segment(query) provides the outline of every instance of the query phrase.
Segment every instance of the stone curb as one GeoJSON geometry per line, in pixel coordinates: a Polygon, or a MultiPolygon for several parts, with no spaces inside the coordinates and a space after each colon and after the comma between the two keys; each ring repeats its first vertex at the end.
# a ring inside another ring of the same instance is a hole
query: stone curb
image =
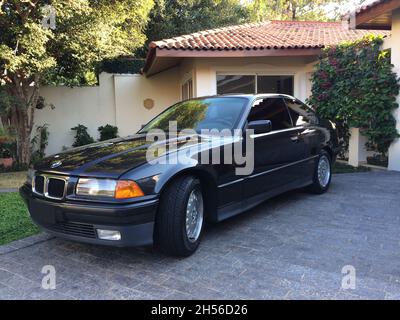
{"type": "Polygon", "coordinates": [[[0,193],[5,193],[18,192],[18,188],[1,188],[0,191],[0,193]]]}
{"type": "Polygon", "coordinates": [[[47,241],[54,238],[55,237],[45,232],[41,232],[41,233],[18,240],[12,242],[4,245],[0,245],[0,255],[1,255],[24,248],[29,247],[33,245],[38,243],[47,241]]]}

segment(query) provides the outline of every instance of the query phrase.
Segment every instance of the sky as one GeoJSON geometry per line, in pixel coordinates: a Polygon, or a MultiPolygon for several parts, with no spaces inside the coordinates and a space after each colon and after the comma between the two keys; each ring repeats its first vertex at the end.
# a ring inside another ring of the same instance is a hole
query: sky
{"type": "MultiPolygon", "coordinates": [[[[339,11],[341,15],[343,15],[349,12],[353,11],[358,7],[359,7],[360,0],[349,0],[347,1],[341,5],[339,11]]],[[[327,14],[328,17],[333,18],[335,17],[335,8],[338,6],[334,4],[330,4],[325,6],[327,14]]],[[[362,5],[370,4],[378,0],[367,0],[362,3],[362,5]]],[[[248,3],[254,0],[241,0],[242,3],[248,3]]]]}
{"type": "MultiPolygon", "coordinates": [[[[340,12],[341,14],[345,14],[349,12],[354,11],[359,5],[360,0],[348,0],[348,1],[340,6],[340,12]]],[[[333,14],[335,6],[336,5],[327,5],[326,8],[327,15],[331,17],[330,14],[331,13],[333,14]]],[[[362,5],[364,5],[369,4],[374,2],[377,0],[367,0],[362,3],[362,5]]]]}

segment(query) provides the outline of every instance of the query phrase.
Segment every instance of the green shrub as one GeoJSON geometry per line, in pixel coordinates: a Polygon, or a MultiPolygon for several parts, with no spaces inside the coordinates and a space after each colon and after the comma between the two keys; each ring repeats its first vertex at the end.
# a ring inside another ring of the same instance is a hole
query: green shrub
{"type": "Polygon", "coordinates": [[[14,140],[8,140],[4,142],[1,142],[0,145],[0,158],[16,158],[16,141],[14,140]]]}
{"type": "Polygon", "coordinates": [[[105,72],[109,73],[126,74],[135,74],[140,73],[144,65],[145,61],[144,59],[139,59],[123,57],[111,59],[106,59],[102,61],[102,62],[98,68],[98,73],[105,72]]]}
{"type": "Polygon", "coordinates": [[[14,134],[9,132],[9,131],[1,127],[0,128],[0,158],[11,158],[9,157],[15,158],[16,156],[16,142],[14,134]]]}
{"type": "Polygon", "coordinates": [[[72,146],[75,147],[81,146],[89,144],[94,143],[94,139],[91,137],[87,131],[88,128],[86,126],[79,124],[75,127],[71,128],[71,130],[76,131],[75,137],[74,138],[75,140],[72,146]]]}
{"type": "Polygon", "coordinates": [[[10,150],[6,144],[7,143],[1,143],[0,146],[0,158],[11,158],[12,156],[12,154],[10,150]]]}
{"type": "Polygon", "coordinates": [[[386,153],[392,141],[399,136],[396,127],[396,122],[392,114],[393,110],[398,107],[396,100],[399,90],[398,78],[393,71],[389,52],[380,50],[383,42],[382,37],[369,35],[360,40],[341,44],[335,47],[325,49],[323,54],[320,58],[312,77],[312,95],[308,102],[315,107],[319,115],[336,123],[344,138],[348,140],[348,128],[352,127],[361,128],[361,132],[368,138],[368,149],[382,154],[386,153]]]}
{"type": "Polygon", "coordinates": [[[32,154],[31,161],[33,163],[35,163],[45,157],[45,150],[48,144],[49,133],[48,128],[48,124],[44,124],[44,125],[36,127],[36,133],[34,137],[31,142],[32,143],[32,147],[34,150],[32,154]]]}
{"type": "Polygon", "coordinates": [[[99,141],[103,141],[115,138],[119,137],[118,136],[118,129],[116,126],[112,126],[112,125],[107,124],[104,126],[97,127],[100,134],[100,138],[99,141]]]}

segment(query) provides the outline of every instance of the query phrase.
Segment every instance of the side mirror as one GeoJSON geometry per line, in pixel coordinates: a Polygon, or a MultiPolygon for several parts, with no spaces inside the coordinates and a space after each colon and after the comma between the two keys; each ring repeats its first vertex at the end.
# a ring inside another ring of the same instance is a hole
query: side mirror
{"type": "Polygon", "coordinates": [[[258,120],[254,121],[250,121],[247,126],[248,129],[253,129],[255,134],[259,134],[266,133],[270,132],[272,129],[272,122],[269,120],[258,120]]]}

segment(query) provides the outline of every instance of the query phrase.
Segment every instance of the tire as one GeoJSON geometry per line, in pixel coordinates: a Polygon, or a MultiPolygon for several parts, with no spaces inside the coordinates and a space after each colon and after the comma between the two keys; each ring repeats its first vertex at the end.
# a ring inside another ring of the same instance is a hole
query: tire
{"type": "Polygon", "coordinates": [[[200,181],[196,178],[192,176],[183,176],[174,180],[161,195],[159,210],[156,217],[154,242],[157,248],[166,254],[174,256],[187,257],[194,253],[198,247],[200,243],[204,222],[204,199],[201,187],[200,181]],[[195,216],[200,220],[199,225],[194,226],[195,216]]]}
{"type": "Polygon", "coordinates": [[[322,194],[326,192],[329,188],[331,182],[332,172],[332,161],[330,156],[327,152],[323,150],[320,155],[317,161],[316,161],[313,178],[313,183],[307,187],[307,191],[316,194],[322,194]],[[319,174],[319,170],[323,170],[325,167],[328,176],[324,175],[322,171],[320,176],[319,174]],[[319,168],[322,166],[323,168],[319,168]]]}

